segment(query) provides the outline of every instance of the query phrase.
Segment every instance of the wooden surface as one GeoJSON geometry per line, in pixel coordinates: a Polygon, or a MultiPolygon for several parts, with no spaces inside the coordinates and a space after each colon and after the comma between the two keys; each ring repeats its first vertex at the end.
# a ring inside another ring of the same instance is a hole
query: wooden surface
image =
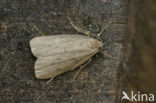
{"type": "Polygon", "coordinates": [[[0,103],[67,103],[115,103],[118,84],[118,74],[122,56],[123,48],[122,44],[124,41],[126,30],[126,0],[28,0],[16,0],[12,1],[0,0],[0,71],[0,86],[1,90],[0,99],[0,103]],[[78,68],[73,71],[65,73],[57,77],[51,82],[48,85],[44,86],[48,80],[39,80],[35,78],[34,69],[34,63],[36,59],[32,54],[30,48],[29,42],[32,38],[41,35],[32,27],[35,25],[43,32],[47,35],[68,34],[75,34],[79,33],[69,24],[69,22],[65,17],[70,17],[73,22],[82,29],[87,30],[91,32],[96,34],[100,32],[100,30],[110,22],[113,23],[102,33],[102,38],[104,45],[104,51],[113,56],[120,59],[117,61],[109,58],[100,53],[93,57],[91,63],[81,71],[77,78],[74,82],[70,82],[78,70],[78,68]]]}

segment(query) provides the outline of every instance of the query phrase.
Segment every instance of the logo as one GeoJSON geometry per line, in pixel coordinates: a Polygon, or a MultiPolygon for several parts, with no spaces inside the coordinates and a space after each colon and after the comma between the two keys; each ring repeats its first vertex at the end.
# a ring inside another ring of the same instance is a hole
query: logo
{"type": "Polygon", "coordinates": [[[125,99],[130,101],[130,99],[125,91],[121,92],[123,93],[123,98],[122,96],[121,102],[124,98],[125,99]]]}
{"type": "Polygon", "coordinates": [[[154,98],[154,94],[143,94],[138,91],[136,94],[134,91],[131,91],[131,93],[129,96],[124,90],[122,93],[123,95],[121,99],[121,101],[127,100],[130,101],[154,101],[155,97],[154,98]]]}

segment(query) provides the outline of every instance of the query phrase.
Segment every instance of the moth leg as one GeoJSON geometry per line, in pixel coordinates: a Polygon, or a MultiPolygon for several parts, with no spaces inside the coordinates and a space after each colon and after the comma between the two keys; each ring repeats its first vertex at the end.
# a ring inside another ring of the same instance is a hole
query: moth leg
{"type": "Polygon", "coordinates": [[[47,81],[45,85],[49,84],[53,79],[55,77],[51,77],[51,79],[47,81]]]}
{"type": "Polygon", "coordinates": [[[91,62],[91,59],[89,59],[89,61],[83,65],[82,66],[81,65],[79,69],[73,78],[72,81],[73,82],[76,78],[82,69],[86,66],[91,62]]]}
{"type": "Polygon", "coordinates": [[[42,36],[45,36],[46,34],[39,30],[36,25],[33,25],[33,28],[38,32],[40,32],[38,33],[42,36]]]}

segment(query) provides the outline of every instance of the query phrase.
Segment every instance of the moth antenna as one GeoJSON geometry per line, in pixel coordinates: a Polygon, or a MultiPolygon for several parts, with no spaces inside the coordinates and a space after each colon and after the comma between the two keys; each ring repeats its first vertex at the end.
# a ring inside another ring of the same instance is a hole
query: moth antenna
{"type": "Polygon", "coordinates": [[[82,69],[86,66],[91,62],[91,59],[89,59],[89,61],[83,65],[82,66],[81,65],[79,69],[73,78],[72,81],[73,82],[76,78],[82,69]]]}
{"type": "Polygon", "coordinates": [[[43,86],[45,86],[50,83],[53,79],[53,77],[51,77],[51,79],[47,81],[45,85],[43,86]]]}
{"type": "Polygon", "coordinates": [[[89,31],[85,31],[81,29],[75,25],[74,24],[68,16],[67,18],[72,26],[79,32],[80,32],[88,36],[90,36],[90,32],[89,31]]]}
{"type": "Polygon", "coordinates": [[[33,25],[33,28],[38,32],[40,32],[38,33],[42,36],[45,36],[46,34],[39,30],[36,25],[33,25]]]}
{"type": "Polygon", "coordinates": [[[73,23],[69,17],[67,17],[67,18],[72,26],[79,32],[84,34],[88,36],[96,37],[98,40],[99,38],[97,35],[89,33],[91,32],[89,31],[85,31],[81,29],[75,25],[73,23]]]}
{"type": "Polygon", "coordinates": [[[112,22],[111,22],[106,26],[104,26],[102,30],[101,29],[100,33],[97,34],[98,37],[99,35],[99,38],[104,31],[105,30],[107,29],[112,22]]]}
{"type": "Polygon", "coordinates": [[[119,58],[114,57],[110,55],[105,52],[99,51],[101,53],[105,55],[105,56],[111,58],[109,59],[119,60],[119,58]]]}

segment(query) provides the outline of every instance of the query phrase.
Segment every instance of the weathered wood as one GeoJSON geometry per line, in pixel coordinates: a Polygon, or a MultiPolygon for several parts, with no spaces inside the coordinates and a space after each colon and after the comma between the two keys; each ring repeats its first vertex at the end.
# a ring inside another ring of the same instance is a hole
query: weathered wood
{"type": "Polygon", "coordinates": [[[118,80],[117,76],[121,58],[122,50],[122,44],[125,37],[126,27],[125,22],[126,24],[126,5],[125,0],[27,0],[16,0],[10,1],[4,0],[0,0],[0,21],[1,25],[0,34],[0,70],[1,68],[0,76],[1,80],[0,82],[2,90],[0,98],[0,102],[5,103],[44,103],[42,102],[51,103],[65,103],[63,102],[72,103],[114,103],[116,96],[116,89],[118,84],[118,80]],[[76,70],[69,72],[57,77],[51,82],[48,85],[44,86],[47,80],[39,80],[35,78],[34,69],[34,63],[36,59],[32,54],[30,48],[29,41],[34,37],[39,36],[39,33],[33,29],[33,25],[36,25],[39,29],[41,31],[48,35],[67,34],[77,34],[78,32],[71,26],[69,22],[66,18],[68,15],[71,19],[76,25],[82,29],[87,30],[95,34],[99,33],[102,28],[112,22],[112,24],[103,32],[102,37],[104,45],[104,51],[111,55],[120,59],[119,62],[106,57],[100,53],[93,58],[91,63],[82,70],[75,81],[71,83],[71,78],[75,75],[78,70],[78,67],[76,70]]]}

